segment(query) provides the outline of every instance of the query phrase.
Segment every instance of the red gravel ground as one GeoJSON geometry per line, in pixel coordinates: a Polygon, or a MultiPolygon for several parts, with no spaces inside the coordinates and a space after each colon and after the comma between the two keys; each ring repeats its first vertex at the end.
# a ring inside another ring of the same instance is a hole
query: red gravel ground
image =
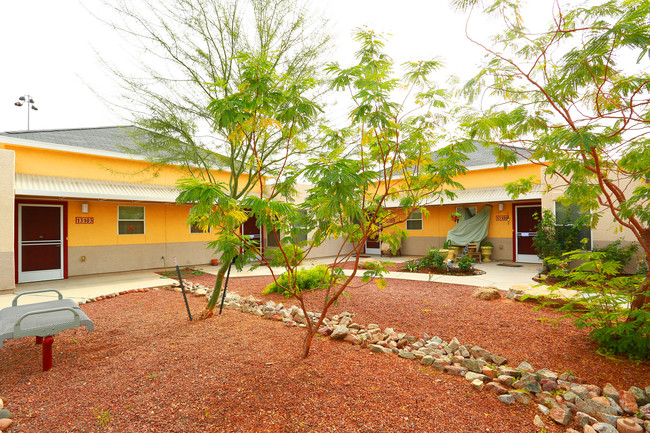
{"type": "MultiPolygon", "coordinates": [[[[441,374],[430,368],[389,355],[376,355],[352,345],[315,339],[311,356],[306,360],[297,359],[304,330],[230,310],[205,322],[188,322],[180,293],[164,291],[130,294],[81,306],[96,324],[95,332],[67,331],[58,335],[54,344],[54,369],[45,373],[40,370],[40,349],[31,339],[9,340],[0,351],[0,393],[15,416],[13,432],[446,432],[538,432],[532,423],[536,410],[533,405],[508,407],[497,400],[494,394],[473,390],[464,378],[441,374]]],[[[389,280],[387,289],[379,290],[374,285],[353,289],[335,310],[355,312],[358,323],[376,323],[416,335],[423,332],[449,339],[456,335],[462,343],[473,342],[509,358],[512,365],[526,359],[536,368],[547,366],[562,371],[567,369],[602,386],[606,380],[617,386],[650,384],[650,365],[611,361],[595,355],[583,332],[565,323],[555,326],[534,319],[542,315],[527,304],[504,301],[487,302],[470,299],[471,287],[389,280]]],[[[230,279],[230,289],[242,294],[258,295],[270,278],[230,279]]],[[[192,297],[190,303],[193,314],[198,315],[206,300],[192,297]]],[[[551,425],[548,432],[564,431],[551,425]]],[[[276,294],[266,299],[285,300],[276,294]]]]}

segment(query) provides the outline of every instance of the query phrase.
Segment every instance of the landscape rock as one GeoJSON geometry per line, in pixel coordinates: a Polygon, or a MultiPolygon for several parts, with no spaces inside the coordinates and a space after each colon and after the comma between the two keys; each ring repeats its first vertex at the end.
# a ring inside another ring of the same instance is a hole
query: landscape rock
{"type": "Polygon", "coordinates": [[[469,359],[463,358],[461,361],[461,365],[471,371],[477,373],[482,373],[483,367],[485,367],[487,363],[486,362],[479,359],[469,359]]]}
{"type": "Polygon", "coordinates": [[[648,395],[646,395],[646,392],[638,387],[632,386],[628,391],[634,395],[638,406],[642,406],[650,403],[650,399],[648,395]]]}
{"type": "Polygon", "coordinates": [[[619,394],[619,402],[618,402],[620,406],[624,412],[630,414],[634,414],[638,411],[638,407],[635,396],[632,392],[626,391],[620,391],[619,394]]]}
{"type": "Polygon", "coordinates": [[[496,370],[487,366],[483,366],[481,373],[486,376],[492,379],[494,379],[496,378],[498,373],[497,372],[496,370]]]}
{"type": "Polygon", "coordinates": [[[583,433],[597,433],[595,429],[590,425],[585,425],[583,428],[583,433]]]}
{"type": "Polygon", "coordinates": [[[501,295],[499,289],[491,286],[481,287],[475,290],[471,296],[478,299],[489,301],[500,299],[501,295]]]}
{"type": "Polygon", "coordinates": [[[7,418],[12,418],[12,414],[11,413],[8,409],[4,408],[2,409],[0,409],[0,419],[7,418]]]}
{"type": "Polygon", "coordinates": [[[508,393],[519,403],[525,405],[529,404],[532,400],[532,398],[528,393],[521,391],[516,390],[512,390],[508,393]]]}
{"type": "Polygon", "coordinates": [[[506,294],[506,298],[513,300],[520,300],[523,295],[526,292],[524,291],[523,286],[517,285],[510,287],[506,294]]]}
{"type": "Polygon", "coordinates": [[[597,423],[592,426],[595,431],[599,433],[618,433],[615,427],[610,424],[606,423],[597,423]]]}
{"type": "Polygon", "coordinates": [[[521,379],[513,383],[512,385],[514,388],[537,393],[542,391],[540,384],[533,378],[527,378],[525,379],[521,379]]]}
{"type": "Polygon", "coordinates": [[[348,335],[349,331],[349,330],[346,326],[337,325],[333,330],[330,336],[331,339],[336,340],[342,340],[348,335]]]}
{"type": "Polygon", "coordinates": [[[466,374],[467,370],[466,368],[460,366],[452,365],[444,365],[443,370],[447,373],[453,375],[461,376],[465,374],[466,374]]]}
{"type": "Polygon", "coordinates": [[[553,421],[557,423],[565,426],[569,424],[573,420],[573,416],[569,408],[559,405],[554,407],[550,411],[550,417],[553,421]]]}
{"type": "Polygon", "coordinates": [[[583,427],[588,424],[588,425],[592,425],[597,423],[598,421],[597,419],[583,412],[579,411],[575,414],[575,419],[579,426],[583,427]]]}
{"type": "Polygon", "coordinates": [[[398,352],[398,356],[405,359],[415,359],[415,355],[413,352],[409,352],[401,350],[398,352]]]}
{"type": "Polygon", "coordinates": [[[476,389],[480,391],[483,390],[484,386],[485,386],[483,380],[477,378],[471,381],[471,386],[476,389]]]}
{"type": "Polygon", "coordinates": [[[513,396],[509,394],[503,394],[498,396],[498,399],[502,402],[508,405],[511,405],[515,403],[515,400],[513,396]]]}
{"type": "Polygon", "coordinates": [[[506,375],[500,375],[497,377],[497,381],[503,385],[508,386],[512,386],[516,379],[514,377],[506,375]]]}
{"type": "Polygon", "coordinates": [[[508,389],[506,388],[502,385],[496,382],[490,382],[485,386],[485,390],[493,392],[497,394],[497,395],[501,395],[508,394],[508,389]]]}
{"type": "Polygon", "coordinates": [[[3,419],[0,419],[0,432],[2,432],[8,429],[13,423],[12,419],[5,418],[1,418],[3,419]]]}
{"type": "Polygon", "coordinates": [[[619,433],[643,433],[645,429],[638,424],[637,421],[629,418],[621,418],[617,420],[616,430],[617,429],[619,433]]]}
{"type": "Polygon", "coordinates": [[[379,345],[373,344],[372,343],[369,347],[371,352],[376,353],[392,353],[392,350],[388,348],[379,345]]]}
{"type": "Polygon", "coordinates": [[[535,415],[533,422],[534,426],[540,429],[545,429],[546,427],[544,423],[540,417],[538,416],[540,415],[535,415]]]}
{"type": "Polygon", "coordinates": [[[545,415],[549,415],[550,411],[549,408],[544,405],[540,404],[538,404],[538,409],[541,413],[545,415]]]}
{"type": "Polygon", "coordinates": [[[517,368],[517,370],[523,371],[534,372],[534,370],[530,363],[529,363],[525,361],[521,362],[517,368]]]}

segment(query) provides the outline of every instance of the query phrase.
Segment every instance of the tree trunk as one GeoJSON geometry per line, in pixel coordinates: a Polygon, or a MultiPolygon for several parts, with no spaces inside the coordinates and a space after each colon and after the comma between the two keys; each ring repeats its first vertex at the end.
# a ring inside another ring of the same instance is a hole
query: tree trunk
{"type": "Polygon", "coordinates": [[[231,261],[225,261],[219,269],[217,277],[213,291],[211,296],[207,304],[201,314],[198,320],[204,320],[209,318],[214,315],[214,310],[219,300],[224,279],[226,273],[231,265],[231,261]]]}
{"type": "Polygon", "coordinates": [[[301,357],[302,359],[306,359],[309,355],[312,341],[314,336],[317,332],[317,326],[315,329],[311,330],[308,331],[303,342],[303,345],[301,353],[301,357]]]}
{"type": "MultiPolygon", "coordinates": [[[[645,279],[639,287],[632,302],[630,306],[630,313],[637,310],[642,309],[646,309],[650,310],[650,267],[645,279]]],[[[634,319],[631,314],[629,314],[627,321],[629,322],[636,319],[634,319]]]]}

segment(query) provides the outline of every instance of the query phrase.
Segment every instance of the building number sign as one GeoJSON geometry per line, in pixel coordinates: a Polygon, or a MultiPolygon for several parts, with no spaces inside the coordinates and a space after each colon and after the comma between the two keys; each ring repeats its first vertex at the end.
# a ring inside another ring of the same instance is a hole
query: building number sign
{"type": "Polygon", "coordinates": [[[94,224],[94,217],[76,217],[76,224],[94,224]]]}
{"type": "Polygon", "coordinates": [[[509,215],[505,214],[507,215],[496,215],[496,221],[509,221],[509,215]]]}

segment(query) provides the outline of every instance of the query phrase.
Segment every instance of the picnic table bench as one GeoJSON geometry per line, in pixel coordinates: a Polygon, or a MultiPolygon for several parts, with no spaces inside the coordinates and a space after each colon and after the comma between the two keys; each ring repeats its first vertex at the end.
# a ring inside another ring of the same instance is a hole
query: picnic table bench
{"type": "Polygon", "coordinates": [[[64,299],[59,291],[52,289],[25,292],[18,295],[12,300],[12,306],[0,310],[0,348],[2,348],[4,340],[32,336],[36,336],[36,343],[43,345],[43,371],[48,371],[52,366],[52,347],[54,335],[64,330],[85,326],[89,332],[94,330],[94,324],[91,320],[81,309],[77,303],[70,299],[64,299]],[[18,300],[21,296],[46,292],[55,292],[58,296],[57,300],[18,305],[18,300]]]}

